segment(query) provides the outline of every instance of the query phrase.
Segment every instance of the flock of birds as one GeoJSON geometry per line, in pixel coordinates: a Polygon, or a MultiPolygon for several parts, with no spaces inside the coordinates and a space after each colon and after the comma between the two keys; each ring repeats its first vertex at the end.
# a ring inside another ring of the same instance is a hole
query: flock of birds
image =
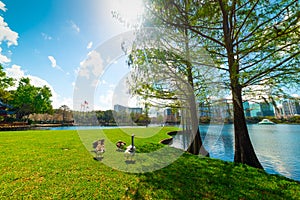
{"type": "MultiPolygon", "coordinates": [[[[125,147],[126,143],[122,141],[119,141],[116,143],[117,151],[121,151],[122,153],[124,150],[124,155],[127,160],[130,158],[131,162],[135,154],[136,150],[136,148],[134,144],[134,133],[131,137],[131,145],[127,146],[125,150],[125,147]]],[[[98,140],[92,143],[94,151],[93,149],[92,153],[93,151],[96,155],[96,159],[102,159],[105,152],[104,139],[100,139],[102,140],[98,140]]]]}

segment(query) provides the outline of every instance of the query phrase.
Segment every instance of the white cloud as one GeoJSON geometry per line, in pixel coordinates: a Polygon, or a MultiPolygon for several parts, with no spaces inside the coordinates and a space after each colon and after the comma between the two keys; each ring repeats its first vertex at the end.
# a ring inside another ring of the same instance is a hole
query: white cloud
{"type": "MultiPolygon", "coordinates": [[[[72,98],[67,98],[63,97],[56,93],[53,87],[45,80],[40,78],[40,77],[29,75],[27,75],[25,71],[21,69],[21,66],[16,65],[12,65],[12,67],[10,68],[5,68],[4,70],[8,77],[10,77],[14,78],[17,82],[23,77],[29,78],[31,84],[37,87],[41,87],[46,86],[51,90],[52,95],[51,99],[53,108],[58,108],[62,105],[66,105],[71,108],[72,108],[73,104],[72,98]]],[[[16,88],[9,88],[12,89],[16,89],[17,86],[14,87],[16,88]]]]}
{"type": "Polygon", "coordinates": [[[70,21],[71,26],[78,34],[80,31],[80,30],[79,26],[72,21],[70,21]]]}
{"type": "Polygon", "coordinates": [[[60,96],[61,95],[55,94],[57,95],[52,95],[54,96],[50,99],[52,100],[52,105],[54,109],[56,109],[63,105],[67,105],[70,109],[73,109],[73,100],[72,98],[68,98],[60,96]]]}
{"type": "Polygon", "coordinates": [[[101,80],[100,83],[102,85],[106,85],[107,83],[107,81],[103,80],[101,80]]]}
{"type": "Polygon", "coordinates": [[[93,45],[93,42],[89,42],[87,46],[87,49],[91,49],[93,45]]]}
{"type": "Polygon", "coordinates": [[[113,90],[109,90],[105,93],[107,94],[100,95],[97,103],[99,102],[99,106],[98,104],[95,105],[95,109],[98,110],[108,110],[113,108],[112,102],[114,94],[114,91],[113,90]]]}
{"type": "Polygon", "coordinates": [[[80,68],[78,72],[78,75],[83,77],[87,77],[85,78],[89,79],[91,74],[95,76],[98,77],[103,73],[104,69],[103,65],[103,61],[100,54],[99,53],[95,51],[91,51],[88,55],[88,58],[80,63],[80,68]]]}
{"type": "Polygon", "coordinates": [[[62,68],[61,67],[57,65],[56,59],[52,56],[48,56],[49,61],[50,59],[51,65],[52,67],[58,69],[62,71],[62,68]]]}
{"type": "Polygon", "coordinates": [[[47,34],[45,33],[41,33],[41,34],[45,41],[46,40],[52,40],[53,38],[47,34]]]}
{"type": "Polygon", "coordinates": [[[50,59],[51,65],[53,68],[56,68],[57,65],[56,60],[53,56],[48,56],[49,61],[50,59]]]}
{"type": "Polygon", "coordinates": [[[12,67],[10,68],[6,68],[5,70],[5,74],[6,72],[7,76],[14,78],[14,79],[19,80],[26,75],[25,74],[25,73],[22,69],[21,71],[21,66],[16,65],[12,65],[12,67]]]}
{"type": "Polygon", "coordinates": [[[7,42],[8,47],[12,45],[18,45],[17,38],[18,40],[18,33],[13,31],[9,28],[7,23],[4,21],[3,17],[0,16],[0,45],[3,41],[7,42]]]}
{"type": "Polygon", "coordinates": [[[29,78],[31,82],[31,84],[37,87],[40,87],[45,86],[49,87],[52,93],[56,93],[55,92],[53,88],[47,81],[40,78],[36,76],[28,75],[26,73],[22,68],[21,70],[21,66],[17,65],[12,65],[12,67],[10,68],[5,68],[5,70],[4,70],[7,75],[8,76],[14,78],[17,82],[23,77],[29,78]]]}
{"type": "Polygon", "coordinates": [[[4,11],[4,12],[8,9],[5,8],[5,4],[4,3],[0,1],[0,10],[4,11]]]}
{"type": "MultiPolygon", "coordinates": [[[[8,47],[12,45],[18,45],[17,39],[19,38],[18,33],[11,30],[6,22],[5,22],[3,17],[1,15],[0,17],[0,44],[1,46],[2,42],[6,42],[8,47]]],[[[2,49],[0,46],[0,63],[9,63],[11,60],[6,56],[2,54],[2,49]]],[[[5,11],[6,11],[5,5],[4,3],[0,1],[0,10],[5,11]]]]}
{"type": "Polygon", "coordinates": [[[1,54],[2,50],[1,46],[0,48],[0,63],[9,63],[11,60],[6,56],[1,54]]]}

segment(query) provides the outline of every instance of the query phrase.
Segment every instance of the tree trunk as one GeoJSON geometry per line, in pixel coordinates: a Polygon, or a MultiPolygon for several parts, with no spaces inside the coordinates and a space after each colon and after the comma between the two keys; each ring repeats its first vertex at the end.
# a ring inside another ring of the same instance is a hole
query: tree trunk
{"type": "Polygon", "coordinates": [[[256,155],[249,136],[248,129],[246,123],[242,101],[242,93],[241,95],[242,90],[241,86],[237,86],[232,88],[233,95],[232,95],[234,114],[234,123],[235,141],[235,145],[234,162],[246,164],[256,168],[264,169],[263,168],[258,159],[256,155]]]}
{"type": "Polygon", "coordinates": [[[199,128],[198,128],[194,138],[192,142],[187,150],[187,152],[191,153],[192,154],[196,155],[200,154],[204,156],[209,157],[209,155],[208,151],[204,148],[200,134],[200,132],[199,128]]]}
{"type": "Polygon", "coordinates": [[[191,134],[190,140],[191,138],[191,143],[187,151],[192,154],[197,155],[200,153],[201,155],[209,157],[209,155],[208,151],[204,148],[200,134],[199,123],[198,114],[198,110],[196,104],[195,95],[194,97],[193,89],[190,93],[188,100],[189,99],[188,105],[189,103],[189,109],[187,113],[189,119],[186,121],[188,122],[187,125],[191,127],[190,133],[188,134],[191,134]]]}
{"type": "Polygon", "coordinates": [[[263,169],[263,168],[258,159],[256,155],[249,136],[248,129],[246,123],[243,106],[242,99],[242,86],[240,85],[239,78],[240,69],[239,68],[239,61],[235,57],[236,53],[234,53],[234,43],[233,38],[231,34],[233,33],[232,26],[230,26],[230,20],[232,20],[225,6],[223,1],[219,1],[220,7],[222,11],[223,17],[223,26],[224,40],[226,48],[227,53],[229,70],[230,76],[231,86],[233,105],[234,124],[235,146],[234,162],[246,164],[258,168],[263,169]]]}

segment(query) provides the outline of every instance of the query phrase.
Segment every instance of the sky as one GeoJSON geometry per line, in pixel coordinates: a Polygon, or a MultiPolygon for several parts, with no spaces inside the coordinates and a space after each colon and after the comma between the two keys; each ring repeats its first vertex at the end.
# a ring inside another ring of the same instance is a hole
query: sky
{"type": "Polygon", "coordinates": [[[131,30],[112,16],[112,11],[116,11],[132,24],[138,23],[138,16],[143,13],[142,0],[29,0],[25,1],[15,0],[0,0],[0,62],[7,75],[17,80],[23,77],[29,77],[35,86],[48,86],[52,92],[52,104],[55,109],[65,104],[75,110],[81,110],[83,106],[92,110],[104,110],[113,109],[113,104],[119,104],[130,107],[139,106],[138,101],[129,97],[124,88],[124,82],[129,71],[128,67],[125,62],[126,58],[120,51],[121,42],[131,30]]]}
{"type": "Polygon", "coordinates": [[[39,86],[46,85],[52,90],[52,104],[54,108],[58,108],[62,105],[66,105],[73,109],[81,109],[82,103],[86,103],[85,107],[90,107],[91,110],[105,110],[112,109],[114,104],[126,104],[129,106],[136,104],[136,100],[127,99],[121,103],[117,101],[123,99],[116,95],[116,88],[120,88],[129,70],[125,62],[125,56],[120,56],[112,55],[110,47],[105,49],[103,46],[114,43],[125,33],[132,30],[113,17],[112,11],[116,11],[120,14],[132,24],[137,23],[142,12],[142,5],[140,0],[31,0],[24,1],[16,0],[0,0],[0,62],[3,67],[6,74],[18,80],[21,77],[29,77],[32,84],[39,86]],[[82,86],[81,77],[90,78],[89,74],[94,74],[93,87],[88,87],[82,86]],[[75,92],[78,88],[88,92],[88,94],[75,92]]]}

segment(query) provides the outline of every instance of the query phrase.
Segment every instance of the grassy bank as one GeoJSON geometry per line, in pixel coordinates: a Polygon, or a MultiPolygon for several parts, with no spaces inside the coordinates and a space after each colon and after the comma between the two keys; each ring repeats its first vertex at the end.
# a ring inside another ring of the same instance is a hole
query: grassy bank
{"type": "MultiPolygon", "coordinates": [[[[97,130],[78,131],[34,131],[0,132],[0,199],[122,199],[300,199],[300,183],[275,175],[269,175],[262,171],[242,165],[238,165],[228,162],[185,154],[168,166],[157,171],[144,173],[127,173],[112,168],[103,163],[109,158],[110,154],[116,153],[115,149],[109,144],[108,139],[113,143],[120,139],[130,144],[130,133],[136,133],[136,145],[139,152],[148,152],[163,147],[157,142],[167,137],[166,132],[171,131],[171,128],[165,128],[161,130],[140,128],[123,130],[117,129],[105,130],[107,149],[103,161],[95,161],[89,151],[90,146],[89,142],[104,135],[97,130]]],[[[140,165],[138,161],[131,165],[140,165]]]]}

